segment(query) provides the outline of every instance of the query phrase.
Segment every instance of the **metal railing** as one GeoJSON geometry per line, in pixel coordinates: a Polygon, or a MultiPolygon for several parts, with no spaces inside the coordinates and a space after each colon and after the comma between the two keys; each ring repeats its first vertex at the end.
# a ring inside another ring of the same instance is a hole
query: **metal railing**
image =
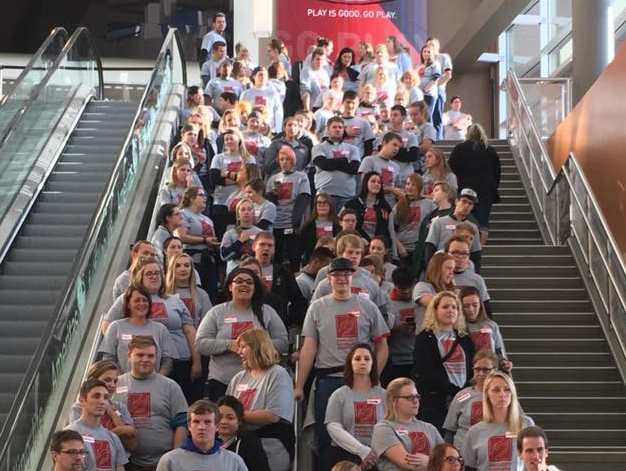
{"type": "Polygon", "coordinates": [[[558,125],[572,109],[572,82],[571,78],[517,78],[523,94],[524,98],[531,112],[537,129],[542,139],[545,140],[550,137],[558,125]]]}
{"type": "Polygon", "coordinates": [[[68,391],[69,380],[83,345],[83,337],[93,317],[93,313],[88,309],[99,295],[102,277],[115,245],[112,234],[131,200],[130,196],[138,175],[140,164],[149,150],[158,112],[165,102],[174,80],[186,83],[185,63],[180,39],[176,30],[170,29],[157,58],[156,63],[119,157],[83,239],[79,252],[68,274],[68,281],[46,329],[49,335],[42,339],[32,359],[0,437],[0,471],[17,471],[37,469],[39,459],[44,455],[52,426],[58,419],[61,404],[68,391]]]}
{"type": "Polygon", "coordinates": [[[591,295],[601,320],[607,331],[619,364],[626,365],[626,268],[617,244],[595,198],[592,190],[573,153],[569,157],[557,174],[547,153],[518,79],[513,71],[509,71],[506,82],[508,116],[507,125],[509,140],[514,156],[518,159],[521,176],[538,211],[549,242],[555,245],[570,244],[587,286],[591,288],[591,295]]]}

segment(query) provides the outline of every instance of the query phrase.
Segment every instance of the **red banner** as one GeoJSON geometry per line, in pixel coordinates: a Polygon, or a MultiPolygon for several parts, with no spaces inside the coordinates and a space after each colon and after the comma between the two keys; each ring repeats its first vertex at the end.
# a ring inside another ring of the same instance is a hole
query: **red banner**
{"type": "Polygon", "coordinates": [[[320,35],[334,41],[335,49],[331,59],[335,59],[337,54],[342,47],[349,47],[356,51],[359,42],[364,41],[374,44],[383,43],[387,35],[395,35],[404,46],[409,48],[414,63],[419,56],[419,48],[425,43],[427,32],[426,0],[276,0],[277,23],[276,28],[277,36],[285,42],[293,61],[302,60],[306,55],[308,49],[320,35]]]}

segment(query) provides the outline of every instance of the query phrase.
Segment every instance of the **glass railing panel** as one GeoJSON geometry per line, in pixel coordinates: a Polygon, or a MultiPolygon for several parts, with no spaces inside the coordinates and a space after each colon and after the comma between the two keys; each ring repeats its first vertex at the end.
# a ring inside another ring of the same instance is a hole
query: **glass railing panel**
{"type": "Polygon", "coordinates": [[[54,68],[48,70],[28,99],[27,106],[16,121],[12,122],[5,141],[1,143],[0,152],[0,220],[2,220],[46,143],[54,131],[66,107],[79,85],[84,85],[96,91],[101,87],[98,71],[98,57],[86,30],[77,30],[63,52],[55,61],[54,68]]]}
{"type": "MultiPolygon", "coordinates": [[[[54,334],[39,345],[22,386],[7,422],[11,424],[11,429],[5,427],[0,438],[0,470],[23,471],[37,469],[38,461],[44,453],[49,433],[58,418],[57,414],[67,392],[66,388],[71,376],[98,299],[110,259],[116,247],[114,233],[123,222],[121,217],[132,200],[132,194],[142,162],[146,157],[154,139],[158,123],[156,118],[168,99],[174,77],[179,76],[186,80],[184,69],[185,65],[177,34],[171,30],[157,59],[156,65],[122,149],[117,163],[108,182],[85,236],[79,253],[68,275],[69,279],[64,298],[58,303],[49,327],[54,334]]],[[[58,86],[63,87],[64,80],[59,80],[58,86]]]]}

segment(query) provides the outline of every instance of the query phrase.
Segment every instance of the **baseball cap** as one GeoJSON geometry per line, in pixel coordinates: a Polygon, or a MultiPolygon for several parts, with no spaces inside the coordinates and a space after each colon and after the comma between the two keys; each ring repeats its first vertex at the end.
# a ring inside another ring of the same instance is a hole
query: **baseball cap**
{"type": "Polygon", "coordinates": [[[352,272],[356,271],[352,262],[345,258],[334,258],[330,264],[328,273],[331,273],[335,271],[352,271],[352,272]]]}
{"type": "Polygon", "coordinates": [[[464,188],[466,189],[462,189],[459,195],[459,199],[463,197],[467,198],[471,200],[476,204],[478,200],[478,196],[476,192],[470,188],[464,188]]]}

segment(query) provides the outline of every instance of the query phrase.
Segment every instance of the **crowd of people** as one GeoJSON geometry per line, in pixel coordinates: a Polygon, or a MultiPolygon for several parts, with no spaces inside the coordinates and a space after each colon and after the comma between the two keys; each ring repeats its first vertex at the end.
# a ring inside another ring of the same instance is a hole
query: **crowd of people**
{"type": "Polygon", "coordinates": [[[103,318],[98,360],[91,367],[64,430],[55,433],[50,452],[58,470],[214,470],[287,471],[310,447],[311,467],[321,471],[336,470],[545,470],[547,437],[520,408],[502,336],[494,319],[487,287],[480,274],[482,245],[487,239],[491,206],[498,201],[500,163],[481,126],[460,110],[461,98],[453,96],[445,113],[447,83],[452,79],[453,65],[435,38],[427,41],[416,64],[393,35],[377,46],[361,43],[357,52],[344,46],[332,61],[333,42],[320,37],[305,59],[293,64],[282,42],[273,38],[267,52],[268,67],[253,65],[246,48],[238,43],[234,59],[226,57],[225,16],[217,13],[199,55],[203,85],[189,86],[187,105],[181,114],[180,132],[172,146],[166,180],[157,197],[158,222],[150,240],[138,240],[131,249],[129,267],[115,280],[112,305],[103,318]],[[442,138],[460,140],[448,159],[436,145],[442,138]]]}

